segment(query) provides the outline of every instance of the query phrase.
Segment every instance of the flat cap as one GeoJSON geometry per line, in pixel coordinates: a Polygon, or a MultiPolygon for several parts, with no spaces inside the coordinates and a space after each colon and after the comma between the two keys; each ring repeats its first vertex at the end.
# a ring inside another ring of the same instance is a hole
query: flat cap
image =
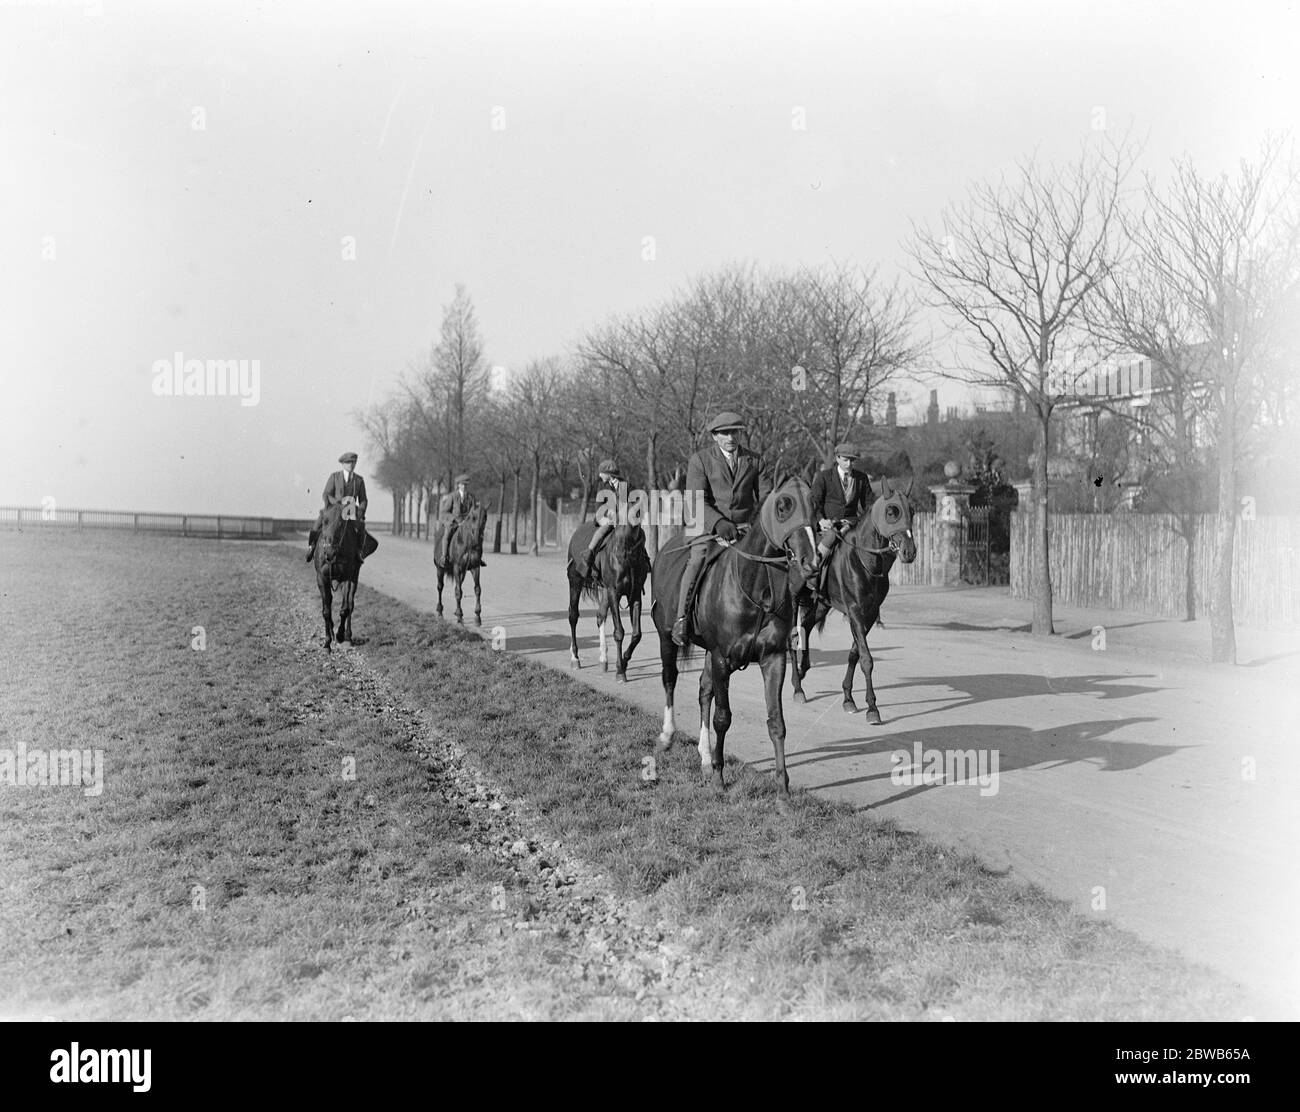
{"type": "Polygon", "coordinates": [[[617,478],[621,478],[622,474],[618,464],[612,459],[607,458],[600,461],[597,468],[597,474],[609,474],[617,478]]]}
{"type": "Polygon", "coordinates": [[[356,452],[344,452],[339,458],[339,463],[356,463],[358,459],[358,456],[356,452]]]}
{"type": "Polygon", "coordinates": [[[743,429],[745,425],[744,418],[732,411],[723,411],[716,416],[706,429],[711,433],[732,429],[743,429]]]}
{"type": "Polygon", "coordinates": [[[467,484],[470,482],[470,475],[467,473],[461,473],[456,476],[454,480],[454,485],[467,484]]]}
{"type": "Polygon", "coordinates": [[[853,443],[843,442],[835,446],[834,453],[836,457],[844,456],[853,459],[859,458],[861,453],[853,443]]]}

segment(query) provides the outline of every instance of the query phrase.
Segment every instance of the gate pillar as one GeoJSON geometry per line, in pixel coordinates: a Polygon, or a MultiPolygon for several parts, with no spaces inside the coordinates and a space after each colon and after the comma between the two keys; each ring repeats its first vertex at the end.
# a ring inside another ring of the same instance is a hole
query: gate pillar
{"type": "Polygon", "coordinates": [[[943,586],[958,585],[961,581],[961,560],[965,526],[964,520],[969,511],[969,500],[976,487],[960,480],[960,466],[951,460],[945,467],[946,483],[929,487],[936,504],[935,531],[929,575],[929,585],[943,586]]]}

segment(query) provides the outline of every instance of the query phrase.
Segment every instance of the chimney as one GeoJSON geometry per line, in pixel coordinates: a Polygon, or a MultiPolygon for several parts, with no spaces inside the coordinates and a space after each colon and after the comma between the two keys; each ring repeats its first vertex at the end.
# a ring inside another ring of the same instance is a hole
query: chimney
{"type": "Polygon", "coordinates": [[[886,425],[890,427],[895,427],[897,422],[897,417],[896,398],[895,393],[889,392],[887,400],[887,404],[885,420],[886,425]]]}
{"type": "Polygon", "coordinates": [[[926,421],[927,425],[936,426],[939,422],[939,409],[937,397],[938,392],[936,388],[930,391],[930,402],[927,410],[926,421]]]}

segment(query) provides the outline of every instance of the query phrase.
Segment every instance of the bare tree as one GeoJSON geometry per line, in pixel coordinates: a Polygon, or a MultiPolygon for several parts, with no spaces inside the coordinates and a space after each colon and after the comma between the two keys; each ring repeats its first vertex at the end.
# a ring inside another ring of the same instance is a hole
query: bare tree
{"type": "Polygon", "coordinates": [[[1013,180],[974,185],[965,204],[945,211],[941,232],[915,226],[908,248],[931,302],[954,319],[968,354],[961,365],[948,373],[977,385],[1009,388],[1019,394],[1037,420],[1037,437],[1032,463],[1032,632],[1043,636],[1053,633],[1047,506],[1051,413],[1070,387],[1053,367],[1060,351],[1076,346],[1082,338],[1085,306],[1116,261],[1116,231],[1122,188],[1135,156],[1126,141],[1101,149],[1084,149],[1074,163],[1043,169],[1030,159],[1019,164],[1013,180]]]}
{"type": "Polygon", "coordinates": [[[1206,177],[1185,157],[1175,162],[1166,192],[1148,182],[1145,211],[1139,235],[1141,281],[1157,290],[1158,305],[1178,307],[1168,330],[1183,344],[1172,364],[1184,381],[1196,387],[1191,399],[1199,405],[1217,450],[1217,507],[1210,607],[1211,661],[1218,663],[1236,663],[1232,589],[1236,521],[1240,511],[1239,473],[1247,452],[1250,435],[1263,419],[1282,382],[1293,377],[1296,357],[1294,319],[1300,304],[1300,178],[1294,158],[1284,167],[1280,140],[1266,140],[1256,162],[1242,160],[1235,174],[1206,177]]]}
{"type": "Polygon", "coordinates": [[[448,481],[467,464],[466,431],[466,413],[487,395],[489,376],[473,304],[464,286],[457,283],[453,301],[444,308],[439,340],[432,352],[433,376],[424,383],[429,400],[438,395],[443,401],[449,443],[447,463],[448,481]]]}

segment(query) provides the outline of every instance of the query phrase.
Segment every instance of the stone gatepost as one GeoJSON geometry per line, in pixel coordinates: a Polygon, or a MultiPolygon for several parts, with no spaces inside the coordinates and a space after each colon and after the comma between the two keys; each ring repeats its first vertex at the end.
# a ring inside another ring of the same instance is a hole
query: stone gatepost
{"type": "Polygon", "coordinates": [[[960,584],[961,548],[964,532],[964,519],[969,513],[969,500],[976,487],[960,480],[960,465],[950,461],[945,467],[946,483],[929,487],[936,503],[935,536],[931,551],[933,558],[929,571],[930,585],[950,586],[960,584]]]}

